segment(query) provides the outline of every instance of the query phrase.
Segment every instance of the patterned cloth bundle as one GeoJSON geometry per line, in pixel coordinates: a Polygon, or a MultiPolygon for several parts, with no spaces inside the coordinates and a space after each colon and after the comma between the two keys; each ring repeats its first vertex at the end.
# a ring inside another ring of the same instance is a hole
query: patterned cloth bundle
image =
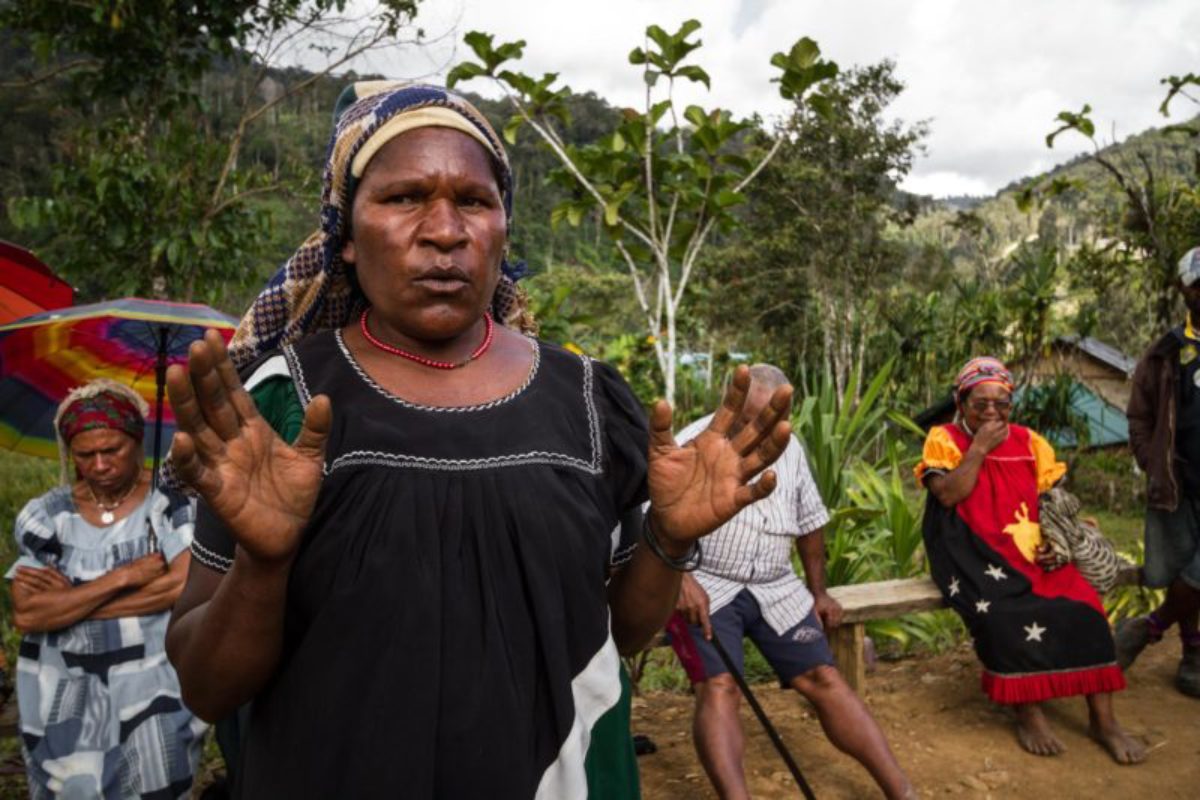
{"type": "Polygon", "coordinates": [[[1078,518],[1082,503],[1072,494],[1058,486],[1039,497],[1041,532],[1061,565],[1074,562],[1085,579],[1101,594],[1108,592],[1116,584],[1120,571],[1130,563],[1117,554],[1113,545],[1091,521],[1078,518]]]}

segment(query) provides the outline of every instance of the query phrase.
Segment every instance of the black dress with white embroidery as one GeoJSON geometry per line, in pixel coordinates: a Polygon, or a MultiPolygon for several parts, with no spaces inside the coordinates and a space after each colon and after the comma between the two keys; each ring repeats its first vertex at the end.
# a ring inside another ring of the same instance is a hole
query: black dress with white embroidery
{"type": "MultiPolygon", "coordinates": [[[[587,796],[584,760],[598,746],[591,729],[620,697],[619,660],[610,632],[605,582],[611,566],[630,557],[646,483],[647,428],[640,404],[614,369],[533,339],[534,360],[528,381],[507,397],[481,406],[438,408],[415,405],[387,393],[360,370],[338,333],[326,331],[261,362],[254,371],[290,377],[301,405],[319,393],[330,396],[334,411],[323,485],[289,579],[282,660],[270,684],[254,699],[237,775],[241,797],[565,798],[587,796]]],[[[202,513],[194,552],[208,567],[224,569],[235,554],[232,541],[210,515],[202,513]]]]}

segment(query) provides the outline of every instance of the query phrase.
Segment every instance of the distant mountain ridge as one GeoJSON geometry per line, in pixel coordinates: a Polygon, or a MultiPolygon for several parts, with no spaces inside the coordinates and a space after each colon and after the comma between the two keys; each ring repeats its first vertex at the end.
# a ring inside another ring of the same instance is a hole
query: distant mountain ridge
{"type": "MultiPolygon", "coordinates": [[[[1038,175],[1017,178],[990,197],[919,198],[920,213],[906,237],[947,244],[966,236],[984,233],[993,256],[1002,257],[1023,241],[1027,241],[1054,229],[1061,243],[1070,249],[1096,236],[1097,221],[1122,209],[1124,200],[1113,176],[1085,152],[1038,175]],[[1017,204],[1018,195],[1031,186],[1040,191],[1056,180],[1067,180],[1071,186],[1053,196],[1046,196],[1025,212],[1017,204]]],[[[1099,155],[1124,170],[1143,177],[1148,163],[1158,180],[1173,179],[1194,183],[1200,175],[1200,115],[1185,122],[1149,129],[1102,148],[1099,155]]]]}

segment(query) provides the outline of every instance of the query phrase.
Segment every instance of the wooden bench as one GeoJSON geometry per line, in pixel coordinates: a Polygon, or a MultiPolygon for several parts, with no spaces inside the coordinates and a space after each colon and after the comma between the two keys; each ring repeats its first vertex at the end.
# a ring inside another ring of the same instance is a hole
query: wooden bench
{"type": "Polygon", "coordinates": [[[828,639],[840,672],[855,691],[860,693],[865,684],[865,623],[869,621],[894,618],[905,614],[939,609],[945,607],[941,593],[930,577],[921,577],[830,587],[829,594],[842,605],[844,613],[841,625],[827,633],[828,639]]]}
{"type": "MultiPolygon", "coordinates": [[[[840,671],[857,693],[865,686],[864,628],[867,621],[895,618],[905,614],[944,608],[944,603],[940,591],[929,577],[921,577],[833,587],[828,591],[844,608],[843,624],[829,632],[828,638],[840,671]]],[[[1119,573],[1117,586],[1140,584],[1140,569],[1131,563],[1119,573]]]]}

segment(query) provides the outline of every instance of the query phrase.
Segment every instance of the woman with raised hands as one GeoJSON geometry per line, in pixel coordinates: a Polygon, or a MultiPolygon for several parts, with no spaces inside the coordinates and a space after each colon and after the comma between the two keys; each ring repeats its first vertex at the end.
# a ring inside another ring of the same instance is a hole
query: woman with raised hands
{"type": "Polygon", "coordinates": [[[781,387],[750,427],[728,434],[744,403],[750,377],[741,367],[710,429],[684,448],[672,440],[670,407],[660,401],[649,420],[616,370],[534,338],[506,254],[513,181],[503,147],[486,120],[466,101],[435,86],[358,85],[341,101],[325,177],[321,230],[302,246],[247,313],[228,354],[215,332],[191,347],[188,368],[172,368],[167,383],[179,425],[171,469],[202,498],[191,572],[167,641],[188,703],[207,719],[220,719],[249,702],[251,710],[234,789],[242,798],[355,796],[553,798],[636,796],[637,784],[627,725],[619,718],[623,690],[618,654],[636,652],[661,628],[674,606],[681,573],[701,559],[696,540],[775,487],[769,467],[788,442],[790,387],[781,387]]]}

